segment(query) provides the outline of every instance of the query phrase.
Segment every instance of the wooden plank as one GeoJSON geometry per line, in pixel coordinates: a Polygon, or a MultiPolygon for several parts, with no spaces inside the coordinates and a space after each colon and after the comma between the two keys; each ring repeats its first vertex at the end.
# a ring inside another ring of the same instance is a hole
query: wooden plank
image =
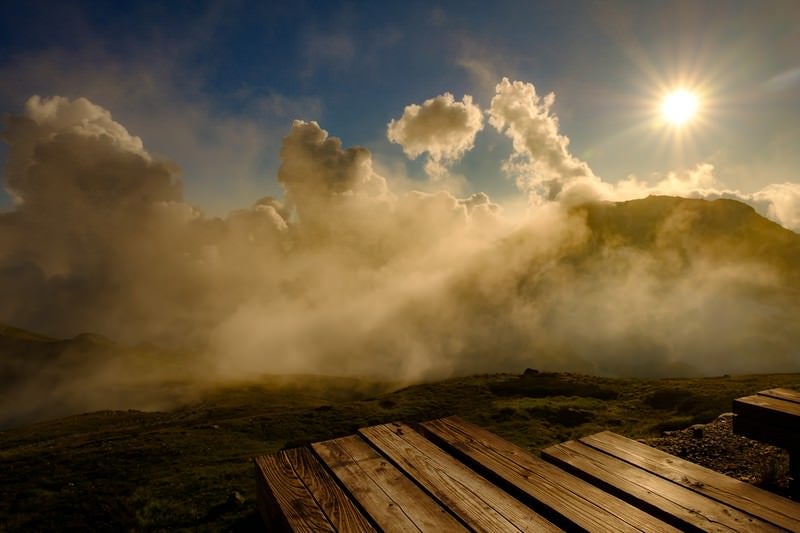
{"type": "Polygon", "coordinates": [[[416,485],[359,437],[355,435],[313,444],[312,448],[334,473],[352,496],[378,526],[385,531],[466,531],[465,527],[427,495],[421,488],[416,485]]]}
{"type": "Polygon", "coordinates": [[[783,425],[796,429],[800,426],[800,403],[789,401],[768,396],[757,395],[748,396],[736,399],[733,403],[733,410],[736,414],[758,418],[765,424],[770,424],[783,425]]]}
{"type": "Polygon", "coordinates": [[[750,515],[695,492],[579,442],[569,441],[543,450],[542,455],[547,460],[645,510],[686,531],[705,531],[716,532],[781,530],[750,515]]]}
{"type": "Polygon", "coordinates": [[[523,498],[526,503],[558,525],[571,530],[578,528],[590,531],[678,531],[675,528],[586,482],[532,455],[520,448],[483,429],[463,421],[456,416],[423,423],[424,429],[451,451],[458,454],[499,484],[523,498]]]}
{"type": "Polygon", "coordinates": [[[295,531],[299,533],[334,532],[335,530],[303,483],[296,475],[287,454],[281,452],[273,455],[255,457],[255,462],[258,507],[265,523],[274,531],[295,531]]]}
{"type": "Polygon", "coordinates": [[[325,469],[308,448],[297,448],[284,451],[298,478],[302,481],[332,525],[337,531],[360,532],[372,532],[376,531],[325,469]]]}
{"type": "Polygon", "coordinates": [[[787,389],[770,389],[753,395],[736,399],[733,403],[733,410],[736,415],[733,421],[733,429],[734,433],[765,442],[784,448],[796,455],[800,452],[800,393],[787,389]]]}
{"type": "Polygon", "coordinates": [[[776,388],[758,392],[757,395],[770,397],[795,403],[800,404],[800,391],[784,388],[776,388]]]}
{"type": "Polygon", "coordinates": [[[405,424],[394,423],[364,428],[359,431],[370,443],[425,489],[444,506],[459,516],[474,531],[562,531],[560,529],[511,496],[480,476],[405,424]]]}
{"type": "Polygon", "coordinates": [[[582,443],[704,495],[759,518],[771,524],[793,531],[800,531],[800,504],[721,474],[619,435],[607,431],[579,439],[582,443]]]}

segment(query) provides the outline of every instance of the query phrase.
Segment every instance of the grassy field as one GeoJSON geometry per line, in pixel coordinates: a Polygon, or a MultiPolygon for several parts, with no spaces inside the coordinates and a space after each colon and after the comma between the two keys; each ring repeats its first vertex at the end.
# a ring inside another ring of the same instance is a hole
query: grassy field
{"type": "Polygon", "coordinates": [[[291,379],[271,377],[206,390],[199,401],[168,412],[103,411],[38,423],[0,432],[0,530],[50,531],[55,530],[113,530],[152,531],[173,530],[250,531],[261,527],[254,500],[252,456],[352,433],[359,427],[397,420],[416,422],[454,414],[481,425],[534,452],[553,443],[608,428],[636,439],[710,420],[729,409],[733,398],[765,388],[779,386],[800,388],[800,374],[735,376],[695,379],[612,379],[580,375],[527,372],[523,375],[480,375],[392,390],[389,384],[348,379],[306,376],[291,379]]]}

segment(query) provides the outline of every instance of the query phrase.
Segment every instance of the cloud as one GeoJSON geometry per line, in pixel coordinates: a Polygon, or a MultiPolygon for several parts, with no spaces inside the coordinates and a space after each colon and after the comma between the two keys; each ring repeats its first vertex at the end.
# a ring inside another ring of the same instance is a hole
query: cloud
{"type": "MultiPolygon", "coordinates": [[[[794,231],[800,233],[800,184],[787,182],[779,184],[771,184],[753,194],[749,195],[750,203],[752,203],[767,216],[794,231]]],[[[742,195],[743,199],[747,199],[746,195],[742,195]]]]}
{"type": "Polygon", "coordinates": [[[13,55],[0,65],[0,99],[5,109],[14,109],[34,94],[59,94],[74,100],[83,97],[114,112],[114,116],[134,135],[146,139],[149,151],[154,154],[165,154],[178,162],[191,179],[184,182],[184,194],[188,201],[203,206],[204,211],[220,216],[266,192],[274,195],[280,193],[280,187],[272,178],[277,170],[281,139],[294,118],[319,119],[324,111],[318,98],[300,96],[290,97],[270,88],[242,87],[230,94],[228,99],[236,105],[221,106],[213,102],[202,90],[206,85],[202,71],[187,71],[174,50],[156,52],[137,47],[137,53],[123,60],[108,54],[100,42],[90,42],[86,48],[70,49],[50,49],[13,55]]]}
{"type": "Polygon", "coordinates": [[[413,104],[406,107],[401,119],[394,119],[388,124],[387,137],[392,142],[401,145],[405,154],[410,158],[414,159],[423,154],[428,154],[428,159],[425,168],[429,176],[435,179],[443,177],[448,173],[449,166],[461,159],[465,153],[473,148],[476,134],[483,129],[483,116],[479,107],[472,102],[472,97],[466,94],[460,102],[455,100],[451,93],[444,94],[427,100],[421,105],[413,104]]]}
{"type": "Polygon", "coordinates": [[[177,180],[178,168],[173,162],[155,160],[144,150],[141,139],[130,135],[122,125],[112,120],[109,112],[83,98],[72,101],[62,97],[44,98],[33,96],[26,103],[24,116],[8,118],[3,136],[10,149],[6,168],[7,188],[24,210],[69,210],[78,213],[88,206],[110,208],[129,207],[125,204],[177,200],[180,196],[180,184],[177,180]],[[65,154],[81,154],[76,157],[65,154]]]}
{"type": "Polygon", "coordinates": [[[550,111],[556,99],[554,92],[540,98],[533,84],[516,81],[512,82],[505,78],[498,85],[489,110],[489,123],[511,139],[514,152],[505,165],[507,172],[516,174],[518,187],[529,195],[548,201],[555,200],[562,192],[566,185],[578,182],[589,184],[597,180],[588,165],[571,154],[568,149],[569,139],[560,133],[558,118],[550,111]]]}
{"type": "MultiPolygon", "coordinates": [[[[7,118],[3,138],[8,145],[6,184],[18,200],[12,211],[0,214],[0,321],[63,338],[88,330],[119,340],[131,348],[75,365],[55,365],[22,387],[30,401],[58,402],[57,390],[72,395],[134,381],[152,385],[160,379],[235,379],[267,373],[313,373],[367,376],[409,381],[476,372],[514,371],[526,367],[620,375],[661,375],[796,370],[800,307],[792,297],[800,284],[785,246],[762,247],[764,234],[731,236],[721,221],[736,220],[745,228],[756,214],[740,204],[652,198],[642,203],[580,203],[579,198],[620,199],[650,192],[713,191],[719,187],[710,164],[667,176],[650,186],[632,177],[617,188],[601,181],[569,153],[550,110],[552,98],[538,99],[531,85],[503,82],[490,116],[509,137],[527,172],[524,184],[546,192],[552,180],[552,194],[525,212],[508,212],[480,191],[465,198],[446,191],[392,190],[365,147],[346,147],[314,122],[296,120],[283,139],[277,178],[283,196],[267,196],[221,216],[210,216],[183,200],[176,164],[154,154],[106,109],[83,98],[31,97],[21,114],[7,118]],[[165,359],[143,365],[138,347],[151,342],[171,349],[165,359]]],[[[478,129],[447,139],[438,127],[404,130],[420,155],[436,144],[443,162],[461,156],[478,129]]],[[[787,221],[797,220],[797,187],[788,183],[751,198],[787,221]]],[[[471,103],[439,98],[444,109],[463,119],[471,103]]],[[[15,406],[0,403],[0,419],[15,406]]]]}
{"type": "Polygon", "coordinates": [[[710,163],[699,163],[694,167],[681,172],[672,171],[654,182],[646,182],[632,176],[614,183],[608,182],[595,175],[588,165],[569,152],[569,138],[560,133],[558,118],[551,110],[556,97],[553,93],[540,97],[532,84],[504,79],[498,84],[489,111],[489,123],[512,140],[513,152],[503,167],[508,174],[514,176],[519,189],[525,193],[533,204],[557,202],[566,208],[592,201],[623,201],[655,195],[665,195],[709,199],[730,198],[749,204],[761,214],[794,231],[800,231],[800,185],[794,183],[772,184],[754,192],[745,192],[729,188],[715,176],[715,167],[710,163]]]}

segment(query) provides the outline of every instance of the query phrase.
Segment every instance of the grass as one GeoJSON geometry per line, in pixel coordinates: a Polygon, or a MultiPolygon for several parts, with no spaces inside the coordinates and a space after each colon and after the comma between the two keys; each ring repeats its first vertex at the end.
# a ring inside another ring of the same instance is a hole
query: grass
{"type": "Polygon", "coordinates": [[[389,391],[389,384],[350,379],[307,376],[294,379],[270,377],[208,390],[195,402],[168,412],[105,411],[52,420],[0,432],[0,529],[16,530],[245,531],[260,527],[256,511],[251,457],[352,433],[359,427],[397,420],[413,423],[454,414],[481,425],[518,444],[536,451],[554,443],[608,428],[634,438],[658,435],[661,431],[708,421],[730,408],[732,398],[775,386],[800,388],[800,375],[725,376],[716,378],[640,380],[529,372],[522,376],[504,374],[465,377],[389,391]]]}

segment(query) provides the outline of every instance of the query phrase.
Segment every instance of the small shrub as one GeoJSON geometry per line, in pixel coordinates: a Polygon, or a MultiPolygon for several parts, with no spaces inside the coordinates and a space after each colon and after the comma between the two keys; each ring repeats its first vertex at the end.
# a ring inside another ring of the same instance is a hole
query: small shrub
{"type": "Polygon", "coordinates": [[[689,391],[684,389],[660,389],[647,396],[645,402],[649,407],[660,410],[675,410],[679,404],[684,403],[694,394],[689,391]]]}

